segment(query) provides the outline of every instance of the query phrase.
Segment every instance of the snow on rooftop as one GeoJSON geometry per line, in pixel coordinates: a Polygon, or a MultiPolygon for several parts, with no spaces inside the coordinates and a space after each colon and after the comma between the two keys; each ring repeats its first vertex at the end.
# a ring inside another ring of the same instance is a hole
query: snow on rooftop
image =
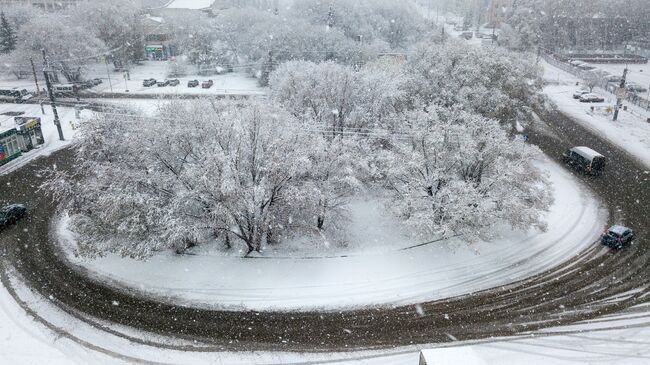
{"type": "Polygon", "coordinates": [[[210,8],[215,1],[216,0],[173,0],[165,6],[165,8],[172,9],[185,9],[198,10],[210,8]]]}
{"type": "Polygon", "coordinates": [[[158,23],[163,23],[164,21],[165,20],[161,17],[159,17],[147,15],[147,19],[151,20],[158,23]]]}
{"type": "Polygon", "coordinates": [[[588,159],[592,159],[596,157],[605,157],[599,153],[588,147],[581,146],[579,147],[574,147],[572,150],[577,153],[588,159]]]}

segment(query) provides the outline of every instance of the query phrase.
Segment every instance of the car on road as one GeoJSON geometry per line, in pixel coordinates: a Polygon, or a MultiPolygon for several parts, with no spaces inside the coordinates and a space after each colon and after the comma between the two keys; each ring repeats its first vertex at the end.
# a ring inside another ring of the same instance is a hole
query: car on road
{"type": "Polygon", "coordinates": [[[143,86],[145,87],[149,87],[153,86],[157,84],[157,80],[152,78],[151,79],[147,79],[143,81],[143,86]]]}
{"type": "Polygon", "coordinates": [[[157,84],[158,87],[164,87],[169,85],[170,84],[170,80],[165,79],[164,81],[158,81],[157,84]]]}
{"type": "Polygon", "coordinates": [[[173,80],[169,80],[169,86],[178,86],[180,83],[181,82],[177,79],[171,79],[173,80]]]}
{"type": "Polygon", "coordinates": [[[199,81],[197,80],[192,80],[188,81],[188,86],[189,88],[193,88],[199,86],[199,81]]]}
{"type": "Polygon", "coordinates": [[[214,83],[213,80],[206,80],[208,81],[203,81],[202,86],[203,89],[208,89],[212,87],[214,83]]]}
{"type": "Polygon", "coordinates": [[[573,98],[576,99],[580,99],[580,97],[586,94],[590,93],[590,91],[588,90],[579,90],[573,93],[573,98]]]}
{"type": "Polygon", "coordinates": [[[622,226],[618,225],[614,225],[605,232],[603,234],[601,237],[601,243],[606,246],[619,249],[626,245],[631,243],[634,239],[634,232],[629,228],[622,226]]]}
{"type": "Polygon", "coordinates": [[[581,146],[579,147],[574,147],[566,151],[562,156],[562,160],[568,165],[586,174],[595,175],[600,175],[603,171],[606,165],[606,158],[599,153],[588,147],[581,146]]]}
{"type": "Polygon", "coordinates": [[[592,93],[587,93],[580,96],[579,101],[585,103],[591,103],[604,102],[605,100],[604,98],[592,93]]]}
{"type": "Polygon", "coordinates": [[[96,78],[95,78],[91,80],[94,85],[99,85],[103,83],[102,79],[96,78]]]}
{"type": "Polygon", "coordinates": [[[11,204],[0,209],[0,230],[10,225],[15,223],[26,215],[27,211],[26,207],[21,204],[11,204]]]}

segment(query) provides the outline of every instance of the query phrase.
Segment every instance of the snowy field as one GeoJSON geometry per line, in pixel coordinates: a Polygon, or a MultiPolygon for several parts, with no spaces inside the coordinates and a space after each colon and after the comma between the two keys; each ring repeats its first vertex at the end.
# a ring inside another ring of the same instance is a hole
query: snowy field
{"type": "MultiPolygon", "coordinates": [[[[115,72],[111,65],[107,72],[105,64],[98,64],[90,65],[85,75],[87,79],[99,78],[103,81],[100,85],[84,90],[84,93],[103,93],[133,95],[176,95],[265,95],[265,90],[257,85],[257,79],[253,78],[242,72],[227,73],[220,75],[201,76],[192,74],[193,67],[188,66],[188,76],[179,78],[180,84],[174,87],[170,86],[162,87],[143,87],[143,80],[153,78],[159,81],[172,78],[167,77],[168,61],[144,61],[141,65],[130,68],[130,80],[125,80],[122,72],[115,72]],[[195,79],[199,81],[214,80],[214,85],[209,89],[204,89],[200,86],[193,88],[187,88],[187,81],[195,79]]],[[[31,79],[17,80],[9,75],[5,75],[0,81],[0,87],[19,87],[34,91],[35,85],[31,79]]],[[[39,79],[39,85],[43,89],[43,81],[39,79]]]]}
{"type": "Polygon", "coordinates": [[[628,103],[623,103],[628,106],[628,111],[620,110],[618,121],[614,122],[612,114],[607,112],[608,107],[613,108],[616,102],[615,96],[600,89],[595,89],[595,93],[605,98],[605,103],[582,103],[572,98],[572,94],[582,86],[576,86],[576,82],[582,82],[579,79],[544,62],[544,76],[549,83],[544,90],[551,100],[557,104],[559,110],[570,116],[577,122],[621,148],[642,162],[650,169],[650,125],[647,121],[650,116],[650,112],[628,103]],[[593,105],[594,111],[590,110],[593,105]]]}
{"type": "MultiPolygon", "coordinates": [[[[6,164],[0,167],[0,174],[6,174],[19,168],[39,157],[48,155],[70,144],[74,136],[75,132],[73,125],[79,122],[75,117],[75,113],[73,108],[57,107],[65,140],[60,142],[56,126],[53,121],[54,120],[52,110],[49,105],[44,105],[46,115],[42,114],[40,105],[16,104],[6,104],[0,103],[0,126],[13,126],[15,125],[13,116],[2,115],[2,113],[13,112],[24,112],[23,117],[41,117],[42,130],[45,141],[40,147],[22,155],[21,157],[6,164]]],[[[80,115],[81,119],[86,118],[92,114],[92,111],[83,110],[80,115]]]]}
{"type": "MultiPolygon", "coordinates": [[[[33,365],[37,364],[64,365],[84,364],[107,365],[146,363],[187,365],[202,364],[297,364],[380,365],[413,365],[418,364],[420,350],[424,349],[425,356],[435,365],[480,364],[519,365],[524,363],[530,365],[570,365],[574,364],[635,365],[647,363],[650,359],[650,347],[645,339],[650,338],[648,323],[650,309],[646,306],[638,309],[635,314],[620,314],[604,319],[604,323],[588,322],[565,328],[548,329],[539,333],[518,337],[472,342],[458,342],[442,345],[431,345],[402,347],[389,350],[356,352],[330,353],[240,352],[236,353],[210,351],[205,348],[201,351],[180,351],[161,348],[126,340],[93,327],[58,309],[49,300],[35,295],[28,290],[17,290],[17,294],[23,304],[33,310],[33,316],[26,314],[4,286],[0,286],[0,336],[4,347],[12,350],[0,352],[0,363],[15,365],[33,365]]],[[[113,330],[148,341],[162,343],[163,339],[112,325],[113,330]]],[[[10,275],[5,277],[12,287],[20,288],[24,285],[10,275]]]]}
{"type": "Polygon", "coordinates": [[[72,236],[65,228],[65,217],[57,227],[57,233],[70,261],[99,279],[171,302],[211,308],[265,310],[295,310],[355,308],[370,305],[391,305],[413,303],[458,295],[509,283],[543,271],[568,260],[594,243],[605,224],[606,217],[599,204],[572,176],[556,164],[546,161],[539,164],[549,172],[555,193],[555,202],[546,218],[550,229],[542,235],[536,232],[520,233],[504,231],[502,238],[469,246],[450,240],[409,248],[420,243],[408,241],[395,220],[384,215],[385,208],[372,202],[356,202],[352,208],[355,242],[346,250],[320,250],[296,252],[292,256],[278,257],[278,253],[270,252],[266,256],[246,259],[236,256],[226,256],[218,250],[203,250],[195,255],[179,256],[172,253],[159,254],[145,262],[123,259],[114,255],[88,261],[74,257],[71,252],[74,247],[72,236]],[[255,273],[255,280],[249,280],[251,271],[255,273]]]}

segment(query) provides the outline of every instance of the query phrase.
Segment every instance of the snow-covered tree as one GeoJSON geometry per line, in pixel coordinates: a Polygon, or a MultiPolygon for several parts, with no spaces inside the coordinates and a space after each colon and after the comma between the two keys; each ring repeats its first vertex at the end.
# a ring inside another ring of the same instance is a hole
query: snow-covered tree
{"type": "Polygon", "coordinates": [[[149,118],[100,115],[81,126],[74,166],[70,172],[52,172],[53,176],[45,186],[70,214],[72,229],[78,236],[81,254],[92,255],[113,252],[138,258],[146,257],[159,250],[173,248],[177,249],[218,238],[226,242],[243,242],[249,253],[296,234],[322,234],[327,218],[340,209],[347,190],[356,187],[352,171],[337,159],[343,148],[331,143],[326,151],[322,135],[318,133],[299,133],[306,126],[283,111],[265,104],[243,105],[232,101],[173,103],[161,108],[159,117],[149,118]]]}
{"type": "Polygon", "coordinates": [[[285,107],[294,115],[314,120],[318,124],[327,128],[334,134],[342,132],[345,128],[390,128],[394,121],[395,115],[407,109],[410,104],[408,91],[409,77],[402,65],[381,61],[369,64],[358,72],[348,66],[344,66],[331,62],[316,63],[301,61],[283,63],[273,74],[270,81],[272,99],[285,107]]]}
{"type": "Polygon", "coordinates": [[[296,16],[303,18],[324,29],[334,30],[339,28],[348,38],[356,39],[360,36],[363,41],[371,42],[377,40],[386,41],[392,49],[404,49],[426,36],[426,28],[424,19],[411,2],[398,2],[387,0],[363,0],[357,1],[335,0],[331,1],[313,0],[305,0],[294,3],[293,12],[296,16]]]}
{"type": "Polygon", "coordinates": [[[521,139],[513,141],[496,121],[468,112],[431,106],[425,111],[416,111],[409,115],[402,131],[410,137],[401,143],[395,143],[393,151],[384,154],[385,183],[391,194],[390,208],[413,229],[424,237],[435,235],[449,236],[462,233],[469,242],[481,238],[491,238],[495,226],[505,223],[517,229],[544,228],[542,213],[550,206],[549,183],[533,162],[540,151],[534,147],[524,145],[521,139]]]}
{"type": "Polygon", "coordinates": [[[518,120],[526,120],[521,115],[527,115],[531,107],[540,102],[541,78],[541,71],[536,65],[531,56],[514,53],[498,47],[476,47],[458,42],[449,41],[442,44],[426,44],[418,47],[414,55],[409,61],[409,67],[413,78],[412,93],[427,103],[432,103],[445,107],[455,107],[478,113],[486,117],[496,119],[504,123],[513,123],[518,120]]]}
{"type": "Polygon", "coordinates": [[[0,12],[0,54],[5,54],[9,53],[15,49],[17,40],[16,39],[15,31],[9,23],[4,13],[5,12],[0,12]]]}
{"type": "Polygon", "coordinates": [[[111,1],[96,1],[82,2],[77,5],[66,10],[63,15],[72,19],[105,44],[113,58],[124,64],[138,61],[143,57],[144,35],[141,10],[136,2],[128,0],[113,0],[111,1]]]}
{"type": "Polygon", "coordinates": [[[23,70],[28,69],[29,59],[42,60],[41,50],[45,49],[47,53],[50,67],[56,72],[62,74],[69,82],[80,81],[85,66],[99,58],[101,58],[106,50],[106,45],[73,19],[62,17],[56,13],[46,13],[37,18],[30,19],[22,28],[30,30],[20,32],[15,50],[6,56],[3,62],[10,69],[23,70]]]}

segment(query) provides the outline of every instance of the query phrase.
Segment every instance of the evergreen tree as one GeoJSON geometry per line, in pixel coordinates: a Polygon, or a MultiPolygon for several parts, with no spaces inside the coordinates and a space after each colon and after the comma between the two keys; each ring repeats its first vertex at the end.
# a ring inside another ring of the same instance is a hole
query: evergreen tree
{"type": "Polygon", "coordinates": [[[0,15],[0,54],[5,54],[15,50],[16,46],[16,37],[14,32],[6,18],[3,12],[0,15]]]}

